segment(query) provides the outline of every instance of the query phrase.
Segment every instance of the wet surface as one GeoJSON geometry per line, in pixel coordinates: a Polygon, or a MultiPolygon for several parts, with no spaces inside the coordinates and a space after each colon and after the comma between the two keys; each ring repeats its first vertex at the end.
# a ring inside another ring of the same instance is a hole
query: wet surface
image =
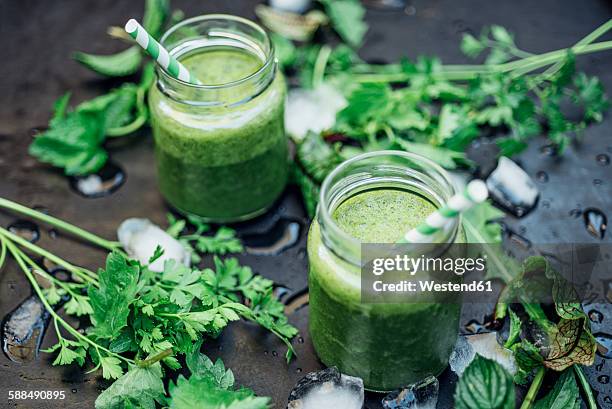
{"type": "MultiPolygon", "coordinates": [[[[53,214],[112,240],[119,222],[129,217],[146,217],[163,226],[167,209],[157,191],[150,134],[146,133],[119,147],[111,147],[112,156],[128,176],[114,193],[91,200],[73,191],[62,174],[27,157],[28,128],[47,122],[53,101],[69,88],[77,101],[90,98],[113,86],[67,58],[73,50],[108,53],[125,48],[122,43],[109,41],[104,34],[109,23],[142,13],[142,2],[93,1],[71,2],[69,7],[48,8],[48,2],[34,0],[27,3],[27,14],[24,2],[5,2],[0,5],[0,25],[7,57],[0,86],[10,92],[11,104],[0,105],[0,172],[0,194],[30,206],[43,205],[53,214]],[[70,31],[56,29],[74,21],[70,31]],[[29,46],[32,53],[23,53],[23,44],[29,46]]],[[[472,0],[458,2],[415,0],[399,11],[368,9],[368,19],[372,26],[360,55],[367,60],[397,61],[402,55],[440,55],[445,62],[468,63],[458,49],[461,31],[478,32],[484,24],[498,23],[515,32],[517,43],[539,53],[573,44],[612,14],[612,4],[596,0],[587,8],[550,0],[482,3],[472,0]]],[[[290,391],[302,375],[323,368],[315,355],[308,332],[307,260],[305,251],[308,222],[296,191],[290,188],[276,209],[256,221],[238,227],[240,234],[253,238],[275,229],[275,239],[256,243],[253,248],[283,248],[278,255],[244,253],[237,258],[277,284],[276,292],[283,297],[291,321],[301,332],[293,342],[299,357],[286,365],[283,345],[265,331],[245,321],[232,324],[219,339],[207,342],[210,357],[222,357],[235,374],[238,383],[251,387],[259,394],[273,397],[275,408],[284,408],[290,391]],[[300,225],[298,237],[275,247],[287,231],[287,224],[276,230],[279,220],[292,220],[300,225]]],[[[540,191],[540,201],[536,209],[519,220],[509,216],[505,221],[509,230],[533,243],[583,242],[612,243],[609,233],[600,238],[590,233],[584,222],[583,211],[593,207],[610,216],[612,191],[609,159],[612,152],[609,133],[612,122],[610,111],[602,124],[586,128],[581,143],[570,146],[562,156],[544,138],[535,139],[520,157],[520,165],[531,177],[540,191]]],[[[93,407],[94,398],[108,385],[95,374],[84,374],[79,368],[51,367],[52,359],[42,353],[38,360],[17,365],[0,353],[0,391],[55,389],[67,391],[66,407],[93,407]]],[[[94,269],[103,264],[105,253],[66,241],[65,236],[42,232],[39,243],[74,262],[94,269]]],[[[0,273],[0,316],[6,315],[30,295],[30,287],[11,262],[0,273]]],[[[253,2],[192,2],[173,0],[173,6],[184,10],[187,16],[210,12],[232,13],[252,18],[253,2]]],[[[585,369],[602,408],[612,408],[612,384],[604,382],[612,373],[612,362],[598,353],[594,366],[585,369]]],[[[612,88],[612,53],[577,58],[580,67],[601,78],[609,93],[612,88]]],[[[472,304],[465,307],[460,325],[461,333],[468,333],[466,325],[486,331],[492,306],[472,304]]],[[[612,334],[612,310],[604,305],[585,305],[595,334],[612,334]]],[[[450,409],[457,376],[447,370],[440,377],[440,408],[450,409]]],[[[366,394],[366,408],[380,409],[383,395],[366,394]]],[[[55,331],[47,331],[42,347],[54,344],[55,331]]],[[[1,225],[8,226],[15,217],[0,213],[1,225]]],[[[485,175],[496,166],[480,162],[485,175]]],[[[40,409],[55,408],[56,403],[40,402],[40,409]]],[[[107,181],[114,187],[118,179],[103,177],[107,181]]],[[[607,300],[612,301],[612,286],[607,300]]],[[[497,156],[484,153],[482,158],[497,156]]]]}
{"type": "Polygon", "coordinates": [[[37,358],[39,354],[39,349],[46,329],[49,323],[50,316],[42,303],[38,297],[33,295],[25,300],[14,310],[4,317],[1,331],[3,352],[12,361],[20,363],[31,361],[37,358]]]}
{"type": "Polygon", "coordinates": [[[93,174],[85,176],[71,176],[68,178],[70,186],[77,194],[87,198],[98,198],[110,195],[119,189],[125,182],[127,176],[124,170],[117,164],[108,159],[104,167],[97,172],[93,174]]]}
{"type": "Polygon", "coordinates": [[[32,243],[34,243],[38,241],[40,237],[40,230],[37,224],[32,222],[28,220],[20,220],[22,219],[11,222],[8,226],[7,229],[12,233],[32,243]]]}

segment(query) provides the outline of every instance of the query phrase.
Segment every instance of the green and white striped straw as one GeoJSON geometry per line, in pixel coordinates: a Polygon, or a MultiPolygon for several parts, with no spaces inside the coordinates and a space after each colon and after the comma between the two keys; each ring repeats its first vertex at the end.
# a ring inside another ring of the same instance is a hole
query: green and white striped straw
{"type": "Polygon", "coordinates": [[[174,78],[196,85],[202,85],[193,74],[188,71],[187,68],[176,59],[170,55],[168,51],[160,44],[134,19],[130,19],[125,25],[125,30],[151,57],[168,73],[174,78]]]}
{"type": "Polygon", "coordinates": [[[398,243],[413,243],[417,244],[426,243],[430,243],[433,235],[444,228],[462,213],[478,203],[484,202],[488,196],[488,190],[485,183],[481,180],[472,180],[466,187],[463,192],[456,194],[443,206],[428,216],[423,223],[405,234],[403,238],[398,241],[398,243]]]}

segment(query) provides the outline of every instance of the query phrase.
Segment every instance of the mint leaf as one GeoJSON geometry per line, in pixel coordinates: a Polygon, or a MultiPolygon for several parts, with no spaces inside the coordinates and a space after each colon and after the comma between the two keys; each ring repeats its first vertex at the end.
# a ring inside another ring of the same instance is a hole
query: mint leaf
{"type": "Polygon", "coordinates": [[[139,46],[133,46],[119,53],[108,55],[100,55],[90,54],[82,52],[78,52],[74,54],[74,59],[90,69],[105,76],[114,77],[122,77],[135,74],[140,67],[142,60],[142,54],[139,46]]]}
{"type": "Polygon", "coordinates": [[[29,148],[29,153],[41,161],[63,169],[67,175],[92,173],[101,168],[107,160],[107,154],[101,147],[104,136],[104,116],[101,112],[83,111],[77,111],[66,114],[62,119],[55,117],[49,130],[35,137],[29,148]]]}
{"type": "Polygon", "coordinates": [[[155,401],[161,402],[164,394],[164,386],[162,380],[162,373],[160,364],[156,364],[152,366],[144,368],[134,366],[129,369],[128,372],[115,381],[112,385],[99,395],[95,402],[95,409],[124,409],[128,407],[132,407],[146,409],[155,409],[155,401]]]}
{"type": "Polygon", "coordinates": [[[168,18],[170,13],[170,7],[169,0],[145,0],[145,10],[143,20],[143,26],[147,31],[151,35],[156,39],[159,39],[164,29],[164,25],[168,18]]]}
{"type": "Polygon", "coordinates": [[[345,42],[354,47],[360,46],[368,29],[367,24],[363,21],[365,14],[365,10],[359,1],[353,0],[320,0],[323,4],[335,30],[345,42]]]}
{"type": "Polygon", "coordinates": [[[536,402],[532,409],[579,409],[581,406],[581,400],[578,387],[572,370],[566,370],[561,375],[555,384],[554,388],[543,398],[536,402]]]}
{"type": "Polygon", "coordinates": [[[127,320],[131,305],[134,301],[138,290],[137,286],[139,274],[139,267],[129,262],[117,252],[112,252],[107,258],[105,270],[99,270],[99,288],[89,287],[88,293],[93,311],[91,318],[94,326],[91,332],[99,338],[106,339],[115,339],[127,324],[127,320]]]}
{"type": "Polygon", "coordinates": [[[458,409],[514,409],[515,405],[515,392],[512,377],[503,367],[494,361],[476,355],[474,359],[466,369],[459,381],[455,393],[455,407],[458,409]]]}

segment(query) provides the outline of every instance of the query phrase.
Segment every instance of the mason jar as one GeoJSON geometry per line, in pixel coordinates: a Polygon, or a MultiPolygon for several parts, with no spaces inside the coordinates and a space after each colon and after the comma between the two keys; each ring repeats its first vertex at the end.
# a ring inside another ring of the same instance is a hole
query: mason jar
{"type": "MultiPolygon", "coordinates": [[[[400,151],[380,151],[360,155],[341,164],[327,176],[322,185],[317,213],[310,228],[307,245],[309,265],[309,330],[316,352],[326,366],[336,366],[344,373],[362,378],[367,389],[381,392],[393,390],[441,373],[446,367],[457,338],[461,308],[461,296],[446,297],[443,302],[422,302],[368,303],[362,302],[361,255],[363,243],[395,243],[408,231],[422,223],[425,218],[456,193],[446,171],[425,157],[400,151]]],[[[432,238],[440,255],[444,255],[450,243],[465,241],[459,218],[432,238]]]]}
{"type": "Polygon", "coordinates": [[[239,17],[227,15],[206,15],[182,21],[164,34],[159,42],[192,73],[204,85],[196,85],[176,79],[157,66],[157,80],[148,95],[155,146],[155,155],[159,188],[163,196],[171,206],[184,213],[198,215],[211,222],[227,222],[245,220],[265,212],[282,193],[288,178],[288,142],[284,130],[284,108],[286,85],[275,58],[273,46],[267,34],[259,25],[239,17]]]}

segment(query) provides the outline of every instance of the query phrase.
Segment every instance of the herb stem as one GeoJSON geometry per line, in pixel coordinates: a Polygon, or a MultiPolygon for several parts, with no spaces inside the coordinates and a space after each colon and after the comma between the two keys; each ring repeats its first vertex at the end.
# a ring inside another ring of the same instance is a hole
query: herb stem
{"type": "Polygon", "coordinates": [[[143,368],[148,367],[172,355],[173,351],[169,348],[151,357],[144,360],[136,360],[136,365],[139,367],[143,368]]]}
{"type": "Polygon", "coordinates": [[[315,88],[323,82],[328,61],[332,51],[331,47],[327,45],[323,45],[320,49],[316,59],[313,71],[313,86],[315,88]]]}
{"type": "Polygon", "coordinates": [[[0,236],[4,236],[8,242],[13,242],[20,245],[41,256],[47,258],[60,266],[65,268],[70,272],[91,283],[97,285],[96,274],[84,268],[78,267],[75,266],[52,253],[12,233],[4,228],[0,227],[0,236]]]}
{"type": "MultiPolygon", "coordinates": [[[[585,54],[612,49],[612,41],[597,42],[599,43],[588,44],[561,49],[501,64],[491,65],[473,66],[469,69],[463,68],[459,69],[452,65],[443,66],[440,71],[431,73],[432,78],[439,80],[458,81],[466,81],[477,77],[481,75],[500,73],[510,73],[514,76],[520,76],[560,61],[565,57],[566,53],[570,50],[577,55],[585,54]]],[[[373,73],[359,74],[355,76],[358,82],[407,82],[413,74],[401,72],[379,74],[373,73]]]]}
{"type": "Polygon", "coordinates": [[[93,346],[97,351],[99,348],[111,356],[114,356],[128,363],[134,364],[133,360],[126,358],[107,349],[98,344],[87,337],[80,333],[63,319],[52,307],[48,302],[38,283],[19,254],[19,250],[14,243],[11,242],[5,237],[0,236],[6,243],[8,249],[11,253],[31,284],[35,292],[43,304],[45,308],[54,319],[58,322],[72,335],[77,339],[79,339],[93,346]]]}
{"type": "Polygon", "coordinates": [[[0,207],[11,210],[41,221],[50,225],[56,227],[88,241],[110,251],[116,250],[120,248],[121,244],[117,242],[107,240],[100,237],[74,225],[57,218],[32,209],[4,198],[0,198],[0,207]]]}
{"type": "Polygon", "coordinates": [[[573,365],[574,370],[579,380],[581,386],[587,399],[587,405],[589,409],[597,409],[597,404],[590,385],[582,369],[579,365],[573,365]]]}
{"type": "Polygon", "coordinates": [[[527,394],[520,407],[520,409],[530,409],[535,400],[537,393],[538,393],[542,383],[546,369],[542,365],[538,371],[532,382],[527,394]]]}

